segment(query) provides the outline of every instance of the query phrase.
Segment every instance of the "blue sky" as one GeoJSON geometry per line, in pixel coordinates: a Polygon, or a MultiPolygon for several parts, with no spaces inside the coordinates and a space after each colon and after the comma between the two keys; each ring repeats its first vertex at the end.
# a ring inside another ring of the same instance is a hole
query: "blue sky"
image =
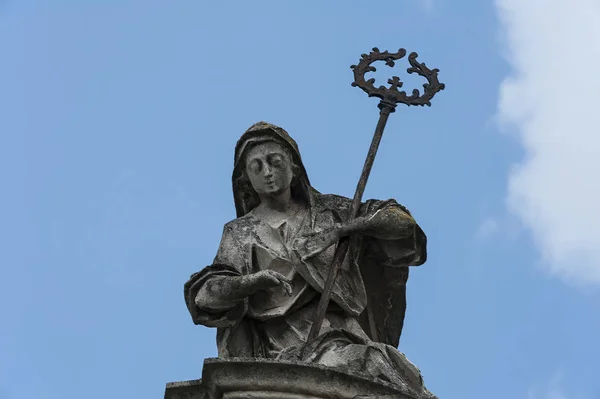
{"type": "MultiPolygon", "coordinates": [[[[0,171],[1,309],[3,320],[0,332],[0,399],[58,398],[162,397],[165,382],[199,378],[203,358],[217,355],[213,330],[193,325],[183,302],[182,287],[189,275],[213,261],[224,223],[235,217],[230,182],[234,144],[244,130],[259,119],[283,126],[298,141],[311,181],[319,191],[352,196],[377,118],[377,102],[351,86],[351,65],[372,48],[419,51],[421,61],[441,69],[440,78],[447,86],[429,108],[400,108],[391,117],[364,197],[395,198],[410,209],[429,237],[429,262],[413,270],[408,288],[408,313],[400,349],[422,370],[428,387],[442,399],[600,399],[599,360],[600,217],[594,212],[600,192],[593,170],[599,166],[600,145],[593,132],[600,121],[593,107],[597,84],[585,74],[600,67],[599,25],[600,5],[596,0],[532,2],[464,0],[345,2],[60,1],[0,0],[0,171]]],[[[381,67],[374,77],[384,80],[391,71],[381,67]]],[[[421,85],[417,78],[408,78],[406,85],[421,85]]]]}

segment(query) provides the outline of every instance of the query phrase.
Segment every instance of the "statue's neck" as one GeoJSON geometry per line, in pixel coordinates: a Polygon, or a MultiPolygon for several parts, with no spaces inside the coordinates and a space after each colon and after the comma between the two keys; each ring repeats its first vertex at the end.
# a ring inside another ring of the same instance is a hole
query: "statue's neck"
{"type": "Polygon", "coordinates": [[[295,205],[290,191],[289,189],[277,195],[260,195],[260,207],[266,210],[270,210],[280,212],[284,212],[292,206],[295,205]]]}
{"type": "Polygon", "coordinates": [[[255,209],[255,213],[257,213],[264,217],[265,216],[290,215],[298,213],[299,209],[303,207],[303,203],[300,201],[293,198],[290,191],[289,191],[273,196],[260,196],[261,201],[259,206],[255,209]]]}

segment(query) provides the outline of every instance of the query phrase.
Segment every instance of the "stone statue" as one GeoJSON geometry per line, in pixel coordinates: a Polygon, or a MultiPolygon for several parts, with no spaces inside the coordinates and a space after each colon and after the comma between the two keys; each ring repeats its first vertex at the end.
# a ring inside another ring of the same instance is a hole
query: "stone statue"
{"type": "Polygon", "coordinates": [[[412,392],[419,398],[435,398],[424,386],[420,371],[397,348],[403,325],[406,305],[405,289],[410,267],[426,262],[426,237],[407,209],[393,200],[369,200],[362,203],[357,219],[348,218],[351,200],[342,196],[321,194],[311,186],[296,143],[282,128],[260,121],[248,129],[236,145],[232,181],[237,218],[225,225],[220,246],[213,263],[191,277],[184,287],[185,300],[194,323],[217,328],[218,358],[260,358],[281,361],[300,361],[346,371],[412,392]],[[341,237],[351,236],[350,248],[334,286],[330,303],[318,337],[311,345],[308,354],[301,355],[337,243],[341,237]]]}

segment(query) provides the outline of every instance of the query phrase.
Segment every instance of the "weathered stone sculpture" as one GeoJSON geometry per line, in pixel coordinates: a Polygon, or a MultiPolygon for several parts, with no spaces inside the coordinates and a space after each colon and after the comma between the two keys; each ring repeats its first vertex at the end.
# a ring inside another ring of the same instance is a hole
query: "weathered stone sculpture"
{"type": "Polygon", "coordinates": [[[422,265],[426,259],[426,236],[407,209],[392,199],[360,202],[355,210],[351,199],[319,192],[311,186],[296,143],[282,128],[260,121],[248,129],[236,144],[232,183],[237,218],[225,225],[219,249],[213,263],[191,276],[184,288],[185,301],[195,324],[217,328],[218,358],[205,361],[202,381],[168,384],[166,397],[211,398],[435,398],[424,386],[420,371],[397,350],[406,308],[406,285],[410,266],[422,265]],[[331,268],[338,256],[337,275],[331,278],[331,268]],[[345,252],[339,257],[340,245],[345,240],[345,252]],[[317,310],[323,306],[321,321],[317,310]]]}

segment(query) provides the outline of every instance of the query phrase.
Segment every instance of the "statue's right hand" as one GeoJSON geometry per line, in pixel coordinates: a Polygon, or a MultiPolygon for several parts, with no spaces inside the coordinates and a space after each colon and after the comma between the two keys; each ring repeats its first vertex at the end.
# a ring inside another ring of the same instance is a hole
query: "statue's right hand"
{"type": "Polygon", "coordinates": [[[248,284],[253,288],[253,291],[267,290],[271,288],[282,287],[288,295],[292,296],[291,280],[287,278],[282,274],[272,270],[265,270],[255,273],[251,274],[247,276],[248,280],[248,284]]]}

